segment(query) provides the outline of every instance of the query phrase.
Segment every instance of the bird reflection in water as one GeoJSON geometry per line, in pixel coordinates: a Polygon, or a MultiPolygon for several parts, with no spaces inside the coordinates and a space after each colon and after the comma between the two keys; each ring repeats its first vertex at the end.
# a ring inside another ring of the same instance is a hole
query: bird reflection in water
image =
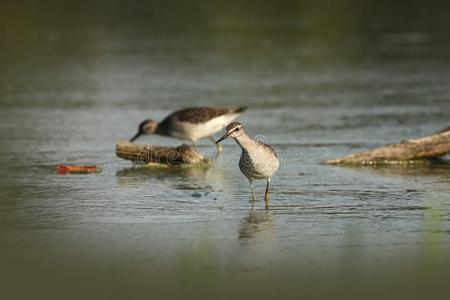
{"type": "Polygon", "coordinates": [[[248,270],[258,270],[265,273],[269,270],[271,265],[278,259],[279,247],[278,237],[275,230],[274,221],[272,211],[262,210],[256,210],[252,209],[248,213],[241,221],[238,228],[238,238],[241,249],[239,256],[236,259],[236,264],[248,270]]]}
{"type": "Polygon", "coordinates": [[[272,231],[273,227],[273,219],[272,212],[267,210],[259,210],[251,209],[248,214],[242,220],[239,227],[239,239],[254,238],[260,234],[264,234],[272,231]]]}
{"type": "Polygon", "coordinates": [[[155,179],[159,181],[170,182],[177,182],[181,179],[185,179],[194,178],[199,179],[207,177],[208,168],[196,167],[185,168],[181,167],[180,168],[158,167],[131,167],[129,168],[125,168],[121,170],[116,172],[116,177],[120,186],[136,185],[136,182],[146,182],[150,179],[155,179]]]}

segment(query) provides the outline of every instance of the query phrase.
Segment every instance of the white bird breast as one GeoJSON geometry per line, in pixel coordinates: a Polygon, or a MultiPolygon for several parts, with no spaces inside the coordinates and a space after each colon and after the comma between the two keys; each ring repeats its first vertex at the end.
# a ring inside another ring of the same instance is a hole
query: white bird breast
{"type": "Polygon", "coordinates": [[[228,115],[223,115],[212,119],[205,123],[192,124],[184,121],[177,132],[173,132],[172,135],[182,139],[192,140],[195,141],[199,139],[208,137],[213,135],[224,128],[235,119],[240,115],[238,114],[232,114],[228,115]]]}

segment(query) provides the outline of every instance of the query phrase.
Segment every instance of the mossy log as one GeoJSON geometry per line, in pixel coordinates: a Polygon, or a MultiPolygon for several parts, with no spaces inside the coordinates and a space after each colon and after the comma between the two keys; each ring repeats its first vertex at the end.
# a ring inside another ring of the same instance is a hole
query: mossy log
{"type": "Polygon", "coordinates": [[[398,144],[394,144],[381,147],[375,149],[357,153],[324,162],[328,164],[342,164],[369,165],[392,164],[413,163],[425,160],[438,158],[450,154],[450,127],[448,127],[432,135],[416,139],[405,140],[398,144]]]}
{"type": "Polygon", "coordinates": [[[116,145],[116,155],[121,158],[132,161],[137,164],[161,164],[170,166],[191,165],[207,165],[211,163],[211,161],[203,156],[192,147],[185,144],[177,147],[171,147],[147,145],[136,144],[127,142],[118,142],[116,145]]]}

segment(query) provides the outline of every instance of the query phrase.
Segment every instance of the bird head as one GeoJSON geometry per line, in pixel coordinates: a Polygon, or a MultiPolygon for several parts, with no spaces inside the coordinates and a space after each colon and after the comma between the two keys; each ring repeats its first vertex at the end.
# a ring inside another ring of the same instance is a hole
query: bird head
{"type": "Polygon", "coordinates": [[[241,123],[237,122],[232,122],[226,127],[226,131],[227,131],[220,139],[216,141],[216,145],[217,144],[228,137],[237,138],[243,134],[244,133],[244,129],[241,123]]]}
{"type": "Polygon", "coordinates": [[[158,126],[158,123],[155,121],[151,119],[148,119],[143,121],[139,124],[138,131],[135,136],[134,136],[130,139],[130,143],[134,141],[142,135],[148,135],[153,134],[156,130],[158,126]]]}

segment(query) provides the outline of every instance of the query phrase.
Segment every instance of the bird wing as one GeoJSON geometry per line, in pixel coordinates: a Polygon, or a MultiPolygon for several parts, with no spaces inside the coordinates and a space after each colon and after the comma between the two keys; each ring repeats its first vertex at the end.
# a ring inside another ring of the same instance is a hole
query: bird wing
{"type": "Polygon", "coordinates": [[[260,146],[261,145],[267,149],[268,150],[272,152],[277,159],[278,157],[278,155],[275,149],[271,146],[267,144],[260,142],[260,146]]]}
{"type": "Polygon", "coordinates": [[[226,107],[222,108],[206,107],[202,107],[188,108],[177,111],[168,116],[167,118],[175,119],[181,122],[186,122],[194,124],[203,123],[220,116],[230,114],[235,114],[243,112],[248,108],[244,106],[238,107],[226,107]]]}

